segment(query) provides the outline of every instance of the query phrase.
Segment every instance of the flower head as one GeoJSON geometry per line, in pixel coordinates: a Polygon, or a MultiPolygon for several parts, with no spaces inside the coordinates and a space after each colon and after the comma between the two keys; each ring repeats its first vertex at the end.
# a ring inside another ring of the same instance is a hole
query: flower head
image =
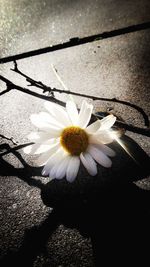
{"type": "Polygon", "coordinates": [[[97,173],[97,163],[107,168],[111,167],[112,162],[109,157],[113,157],[116,154],[113,150],[105,145],[113,141],[113,136],[111,133],[111,128],[115,122],[116,117],[112,115],[107,116],[101,120],[98,120],[89,125],[93,108],[94,107],[83,100],[80,111],[78,112],[76,105],[73,100],[68,100],[66,104],[66,109],[56,104],[45,102],[45,107],[48,112],[42,112],[38,114],[31,114],[31,121],[35,126],[39,128],[39,132],[33,132],[28,136],[29,140],[33,141],[35,144],[25,148],[24,153],[41,154],[38,160],[38,164],[41,166],[45,165],[42,172],[43,175],[48,175],[52,178],[61,179],[66,176],[66,179],[70,182],[74,181],[78,173],[80,162],[82,163],[90,175],[95,176],[97,173]]]}

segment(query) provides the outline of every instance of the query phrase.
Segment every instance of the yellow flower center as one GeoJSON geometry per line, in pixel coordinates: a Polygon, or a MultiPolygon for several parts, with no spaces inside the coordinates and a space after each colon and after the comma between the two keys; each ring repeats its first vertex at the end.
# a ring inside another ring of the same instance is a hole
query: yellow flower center
{"type": "Polygon", "coordinates": [[[72,126],[64,129],[61,134],[60,141],[60,142],[64,149],[72,155],[80,155],[80,153],[86,151],[89,142],[87,133],[82,129],[80,127],[72,126]]]}

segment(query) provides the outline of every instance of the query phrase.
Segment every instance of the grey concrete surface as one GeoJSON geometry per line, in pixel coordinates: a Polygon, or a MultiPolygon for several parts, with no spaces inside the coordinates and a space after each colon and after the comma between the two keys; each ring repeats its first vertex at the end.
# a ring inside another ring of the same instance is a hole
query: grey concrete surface
{"type": "MultiPolygon", "coordinates": [[[[94,179],[82,173],[74,184],[68,185],[64,180],[60,183],[49,183],[49,179],[41,177],[41,168],[35,167],[35,157],[25,155],[21,149],[15,153],[9,153],[0,159],[0,225],[0,250],[2,259],[1,266],[22,266],[23,262],[26,266],[83,267],[101,266],[103,262],[108,263],[109,258],[115,263],[121,266],[118,255],[122,256],[122,262],[133,263],[141,259],[143,260],[142,267],[148,255],[146,244],[149,239],[149,219],[150,215],[149,200],[149,194],[150,184],[148,163],[149,147],[149,138],[132,132],[125,132],[132,139],[126,143],[134,148],[134,156],[138,158],[140,170],[120,151],[114,162],[114,169],[109,171],[109,175],[101,170],[103,174],[94,179]],[[106,182],[108,176],[112,180],[109,186],[106,182]],[[105,181],[101,188],[101,180],[105,181]]],[[[33,78],[41,81],[50,86],[63,89],[52,71],[51,64],[56,67],[60,76],[67,87],[74,92],[123,100],[139,105],[149,116],[150,90],[150,64],[149,60],[150,52],[150,30],[147,29],[77,47],[18,61],[19,69],[33,78]]],[[[1,1],[1,52],[1,57],[39,48],[65,40],[75,36],[84,36],[149,21],[150,17],[149,1],[29,1],[1,1]]],[[[17,145],[27,142],[26,135],[35,129],[28,118],[31,114],[43,110],[43,100],[12,89],[11,91],[0,96],[0,134],[8,138],[12,138],[17,145]]],[[[110,108],[127,123],[141,127],[145,127],[141,114],[129,107],[111,102],[93,101],[89,99],[94,104],[94,111],[105,111],[110,108]]],[[[15,83],[39,93],[37,88],[27,86],[26,80],[10,70],[13,66],[13,62],[0,66],[1,74],[15,83]]],[[[2,153],[15,146],[12,141],[0,137],[0,152],[2,153]]],[[[68,95],[56,93],[55,95],[59,100],[66,101],[68,95]]],[[[82,97],[74,97],[80,109],[82,97]]],[[[5,89],[5,84],[0,81],[0,93],[5,89]]]]}
{"type": "Polygon", "coordinates": [[[1,12],[0,25],[0,41],[1,39],[0,53],[1,57],[3,56],[15,54],[51,45],[65,41],[73,37],[80,37],[88,35],[116,29],[145,22],[150,20],[150,4],[149,0],[135,0],[131,1],[129,0],[125,1],[117,0],[92,0],[94,1],[86,0],[82,1],[78,0],[74,1],[64,0],[43,0],[45,1],[27,0],[0,0],[0,8],[1,12]]]}

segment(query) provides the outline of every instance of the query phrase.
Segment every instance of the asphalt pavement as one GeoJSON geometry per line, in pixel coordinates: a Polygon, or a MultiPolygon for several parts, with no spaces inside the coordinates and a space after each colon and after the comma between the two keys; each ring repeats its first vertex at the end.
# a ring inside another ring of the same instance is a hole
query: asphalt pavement
{"type": "MultiPolygon", "coordinates": [[[[28,142],[26,137],[34,128],[29,119],[31,114],[44,110],[43,105],[44,101],[43,96],[52,101],[49,94],[34,86],[30,86],[24,77],[13,71],[14,63],[10,62],[0,65],[0,75],[20,87],[7,91],[5,82],[0,79],[0,216],[0,244],[1,266],[68,267],[84,267],[105,266],[111,263],[119,266],[140,263],[144,267],[149,257],[148,245],[149,237],[150,209],[149,203],[150,195],[150,171],[148,125],[150,113],[150,28],[144,28],[150,21],[150,1],[146,0],[123,1],[119,0],[95,0],[91,1],[47,0],[42,1],[14,0],[0,0],[0,35],[1,41],[0,52],[1,58],[8,57],[66,42],[75,37],[82,38],[97,34],[109,33],[119,30],[119,34],[91,42],[48,53],[20,59],[17,64],[19,70],[33,79],[39,81],[52,88],[65,89],[53,73],[52,64],[57,69],[58,73],[68,90],[88,96],[87,101],[94,105],[94,111],[101,115],[111,112],[129,127],[122,139],[132,156],[131,158],[123,148],[115,143],[111,145],[118,152],[113,161],[113,167],[108,170],[100,167],[97,177],[89,177],[82,166],[76,181],[70,184],[65,181],[51,181],[41,176],[41,168],[35,165],[36,157],[25,155],[20,146],[28,142]],[[99,100],[93,100],[91,96],[105,98],[105,101],[99,100]],[[126,34],[124,29],[131,26],[131,30],[126,34]],[[108,101],[114,98],[123,102],[108,101]],[[140,128],[145,129],[141,133],[136,130],[140,128]]],[[[55,97],[59,101],[65,102],[68,94],[56,92],[55,97]]],[[[73,95],[80,109],[81,102],[85,97],[73,95]]]]}

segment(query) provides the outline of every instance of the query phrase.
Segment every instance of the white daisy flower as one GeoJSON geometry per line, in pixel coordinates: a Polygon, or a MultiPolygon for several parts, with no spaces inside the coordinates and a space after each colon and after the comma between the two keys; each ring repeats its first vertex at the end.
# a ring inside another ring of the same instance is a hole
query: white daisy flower
{"type": "Polygon", "coordinates": [[[88,126],[91,116],[93,107],[84,100],[82,103],[80,111],[78,112],[76,105],[71,99],[66,104],[66,109],[56,104],[46,102],[45,105],[47,112],[42,112],[38,114],[31,114],[31,121],[35,126],[39,128],[39,132],[33,132],[27,137],[36,144],[34,144],[25,148],[24,152],[28,154],[41,154],[38,160],[38,165],[42,166],[45,165],[43,169],[42,174],[50,177],[52,179],[61,179],[66,176],[67,181],[72,182],[74,181],[78,173],[80,162],[82,163],[90,175],[95,176],[97,173],[97,163],[107,168],[111,167],[112,163],[111,159],[109,157],[115,156],[115,152],[105,144],[111,143],[113,140],[113,136],[111,133],[111,128],[115,122],[116,117],[112,115],[107,116],[101,120],[98,120],[88,126]]]}

